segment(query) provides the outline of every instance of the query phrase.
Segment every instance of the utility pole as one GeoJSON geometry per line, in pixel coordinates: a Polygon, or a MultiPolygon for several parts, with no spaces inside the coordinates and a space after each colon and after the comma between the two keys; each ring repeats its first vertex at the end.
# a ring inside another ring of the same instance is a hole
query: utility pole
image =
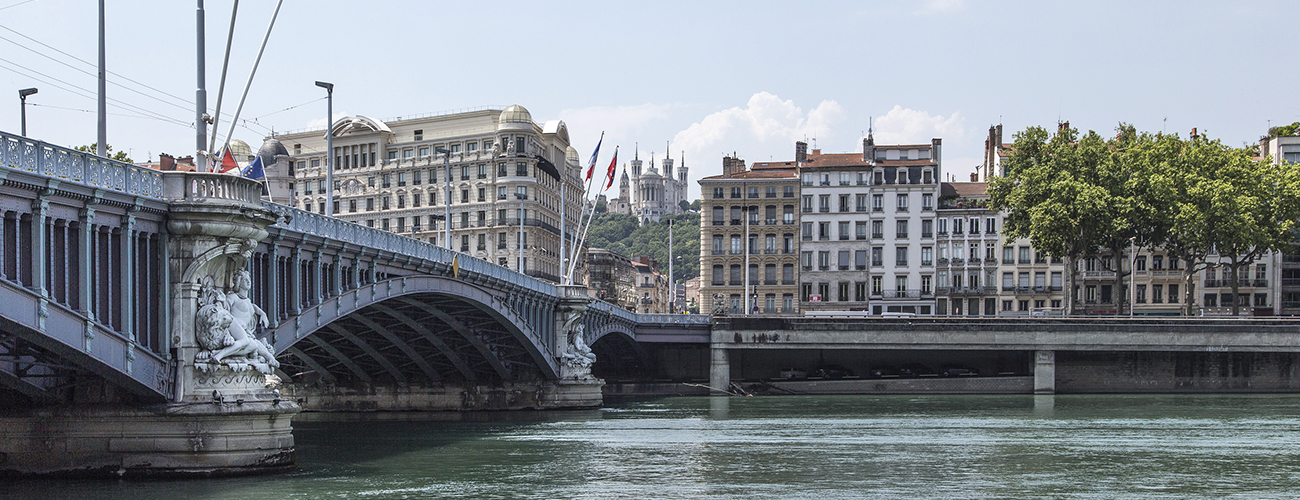
{"type": "Polygon", "coordinates": [[[107,147],[106,130],[106,86],[105,41],[105,0],[99,0],[98,65],[98,117],[96,154],[102,157],[106,156],[107,147]]]}
{"type": "Polygon", "coordinates": [[[203,153],[207,146],[206,110],[205,43],[205,18],[203,0],[197,0],[196,21],[196,78],[197,82],[195,108],[196,146],[195,160],[196,160],[196,172],[208,172],[207,155],[203,153]]]}
{"type": "Polygon", "coordinates": [[[328,193],[325,205],[325,212],[326,217],[333,217],[333,212],[332,204],[334,199],[333,174],[335,166],[333,161],[334,155],[332,144],[333,138],[332,121],[332,93],[334,86],[332,83],[316,81],[315,85],[327,90],[327,115],[326,129],[327,141],[326,164],[326,192],[328,193]]]}
{"type": "Polygon", "coordinates": [[[451,173],[449,165],[449,150],[439,147],[435,149],[435,154],[444,154],[445,180],[446,191],[445,202],[445,247],[452,250],[451,233],[451,226],[452,222],[450,209],[452,193],[451,188],[451,173]]]}
{"type": "Polygon", "coordinates": [[[668,313],[674,313],[675,303],[674,261],[673,240],[674,219],[668,219],[669,247],[669,252],[668,256],[669,264],[669,304],[668,313]]]}

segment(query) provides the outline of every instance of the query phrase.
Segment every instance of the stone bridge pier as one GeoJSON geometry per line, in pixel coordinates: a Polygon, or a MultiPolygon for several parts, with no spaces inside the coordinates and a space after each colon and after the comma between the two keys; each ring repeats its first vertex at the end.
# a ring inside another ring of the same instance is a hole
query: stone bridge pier
{"type": "MultiPolygon", "coordinates": [[[[33,328],[11,310],[6,310],[0,373],[11,386],[29,386],[26,401],[8,401],[0,415],[0,475],[139,476],[209,476],[255,474],[288,470],[294,466],[294,443],[289,420],[300,408],[275,390],[277,360],[258,336],[266,315],[247,299],[247,258],[277,216],[260,205],[260,187],[253,181],[222,174],[155,173],[158,190],[145,199],[136,195],[118,226],[93,233],[77,253],[50,255],[39,248],[25,254],[39,271],[50,271],[45,280],[53,290],[6,290],[5,301],[14,302],[35,294],[50,320],[38,319],[33,328]],[[79,298],[63,289],[83,292],[79,298]]],[[[97,202],[101,214],[115,207],[115,195],[98,190],[81,214],[87,220],[118,222],[95,212],[97,202]]],[[[72,203],[77,194],[64,186],[52,198],[55,203],[72,203]]],[[[42,240],[43,227],[14,237],[42,240]]],[[[117,166],[132,175],[139,174],[128,166],[117,166]]]]}

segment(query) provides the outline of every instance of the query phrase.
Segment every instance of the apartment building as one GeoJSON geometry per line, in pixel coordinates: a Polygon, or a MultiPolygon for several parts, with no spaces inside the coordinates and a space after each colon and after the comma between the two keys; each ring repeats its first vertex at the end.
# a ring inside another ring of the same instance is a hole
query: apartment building
{"type": "Polygon", "coordinates": [[[380,120],[359,115],[340,118],[329,131],[334,135],[333,152],[326,151],[325,129],[283,134],[276,137],[291,153],[296,181],[291,205],[323,214],[329,202],[337,218],[429,241],[556,283],[561,279],[561,210],[565,210],[569,235],[580,219],[583,188],[578,153],[571,147],[567,125],[557,119],[538,125],[524,107],[516,105],[503,108],[380,120]],[[331,154],[335,163],[332,201],[327,195],[325,155],[331,154]],[[451,226],[450,242],[443,236],[444,223],[451,226]]]}
{"type": "Polygon", "coordinates": [[[700,258],[701,282],[700,286],[701,312],[719,312],[727,314],[774,313],[799,313],[800,304],[796,297],[798,286],[799,219],[796,210],[799,199],[799,181],[795,161],[756,163],[748,170],[744,161],[734,155],[723,157],[723,174],[701,179],[701,221],[700,258]]]}
{"type": "Polygon", "coordinates": [[[876,145],[870,132],[860,153],[824,154],[817,149],[804,156],[804,143],[796,143],[800,180],[800,307],[804,310],[862,310],[877,315],[889,313],[935,314],[936,271],[934,258],[935,246],[936,203],[939,196],[941,172],[941,140],[936,138],[929,144],[907,145],[876,145]]]}

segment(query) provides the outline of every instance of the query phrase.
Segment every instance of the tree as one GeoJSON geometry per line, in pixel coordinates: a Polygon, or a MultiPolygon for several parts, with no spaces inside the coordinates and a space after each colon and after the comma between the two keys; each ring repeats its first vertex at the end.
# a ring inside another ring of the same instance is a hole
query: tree
{"type": "Polygon", "coordinates": [[[691,209],[691,203],[685,200],[679,200],[679,207],[683,213],[689,212],[691,209]]]}
{"type": "Polygon", "coordinates": [[[593,210],[597,213],[607,213],[607,205],[606,201],[602,199],[597,201],[593,210]]]}
{"type": "MultiPolygon", "coordinates": [[[[1129,235],[1128,204],[1122,195],[1124,180],[1114,162],[1112,146],[1093,130],[1081,138],[1074,128],[1060,127],[1052,137],[1042,127],[1030,127],[1016,134],[1011,156],[1006,160],[1006,176],[992,179],[989,189],[991,207],[1004,213],[1004,232],[1008,238],[1028,238],[1036,248],[1053,256],[1064,258],[1069,273],[1065,289],[1068,296],[1066,314],[1074,313],[1074,283],[1078,272],[1076,262],[1098,256],[1102,248],[1110,248],[1121,262],[1123,248],[1114,242],[1122,241],[1127,245],[1129,235]]],[[[1121,266],[1116,266],[1117,280],[1122,278],[1121,266]]]]}
{"type": "Polygon", "coordinates": [[[699,199],[695,199],[697,200],[693,200],[690,204],[690,210],[697,212],[701,211],[701,200],[699,199]]]}
{"type": "Polygon", "coordinates": [[[588,241],[589,247],[604,248],[631,258],[641,255],[646,255],[660,263],[660,271],[666,273],[668,265],[668,220],[673,219],[674,254],[679,258],[674,267],[674,280],[682,281],[698,276],[699,256],[699,213],[666,216],[663,221],[641,224],[636,216],[622,214],[606,213],[597,214],[591,225],[588,241]]]}
{"type": "MultiPolygon", "coordinates": [[[[113,153],[113,147],[110,145],[106,145],[105,150],[106,153],[110,159],[126,163],[134,163],[134,161],[128,156],[126,152],[118,151],[117,153],[113,153]]],[[[97,141],[88,146],[78,146],[74,149],[78,151],[94,154],[97,150],[97,141]]]]}

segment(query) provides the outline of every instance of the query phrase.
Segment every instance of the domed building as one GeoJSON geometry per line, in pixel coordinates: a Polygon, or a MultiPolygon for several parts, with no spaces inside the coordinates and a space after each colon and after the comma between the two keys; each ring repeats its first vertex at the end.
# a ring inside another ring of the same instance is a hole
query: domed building
{"type": "Polygon", "coordinates": [[[631,175],[630,181],[626,167],[620,181],[620,196],[607,202],[607,211],[635,215],[643,222],[661,220],[663,216],[683,213],[680,202],[687,199],[687,181],[688,171],[683,157],[674,179],[673,172],[674,160],[666,155],[662,162],[664,176],[656,169],[654,157],[652,152],[648,169],[643,173],[643,163],[639,158],[639,151],[634,151],[634,158],[630,164],[631,175]]]}
{"type": "Polygon", "coordinates": [[[334,217],[424,240],[553,282],[559,282],[563,273],[562,254],[573,252],[569,240],[561,245],[561,226],[571,237],[581,216],[582,168],[578,152],[571,146],[567,124],[557,119],[538,124],[524,106],[514,105],[503,107],[488,107],[464,112],[421,115],[380,120],[362,115],[343,117],[331,125],[334,151],[327,152],[325,128],[275,137],[288,152],[291,163],[291,206],[318,213],[331,209],[334,217]],[[334,164],[333,198],[328,197],[325,182],[327,153],[334,164]]]}

